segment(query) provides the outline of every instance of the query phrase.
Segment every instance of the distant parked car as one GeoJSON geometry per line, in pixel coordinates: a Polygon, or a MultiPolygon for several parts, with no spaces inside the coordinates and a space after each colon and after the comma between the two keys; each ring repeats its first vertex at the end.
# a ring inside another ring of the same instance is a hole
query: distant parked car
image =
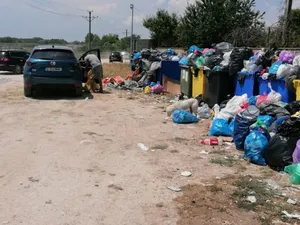
{"type": "Polygon", "coordinates": [[[29,57],[30,53],[26,51],[22,50],[18,50],[0,49],[0,71],[8,71],[13,72],[17,74],[21,74],[23,73],[23,69],[26,59],[29,57]]]}
{"type": "Polygon", "coordinates": [[[123,51],[122,53],[121,51],[121,54],[123,58],[123,61],[124,59],[129,60],[130,57],[128,56],[131,55],[127,52],[123,51]]]}
{"type": "Polygon", "coordinates": [[[24,69],[24,95],[27,97],[31,97],[35,89],[39,87],[43,88],[64,89],[74,90],[77,97],[82,96],[82,83],[85,82],[84,72],[83,68],[85,64],[84,58],[87,54],[96,52],[97,57],[101,60],[100,55],[100,49],[93,49],[87,52],[78,59],[76,57],[72,49],[72,48],[64,46],[36,46],[33,50],[25,64],[24,69]]]}
{"type": "Polygon", "coordinates": [[[109,57],[109,61],[110,63],[113,62],[119,62],[123,63],[123,58],[120,52],[111,52],[109,57]]]}

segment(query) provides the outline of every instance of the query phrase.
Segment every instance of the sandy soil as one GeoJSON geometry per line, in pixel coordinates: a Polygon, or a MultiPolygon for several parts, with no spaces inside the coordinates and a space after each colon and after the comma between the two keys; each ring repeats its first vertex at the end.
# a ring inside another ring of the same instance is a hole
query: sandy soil
{"type": "MultiPolygon", "coordinates": [[[[167,100],[165,96],[148,96],[127,92],[116,92],[95,95],[92,99],[74,99],[63,96],[34,99],[23,98],[22,76],[0,75],[0,188],[0,224],[20,224],[31,225],[35,224],[56,225],[138,225],[237,224],[253,225],[260,224],[259,213],[240,209],[225,191],[229,193],[232,189],[224,189],[224,195],[214,201],[214,193],[204,187],[190,188],[190,185],[200,185],[214,182],[227,184],[218,180],[231,176],[255,175],[274,176],[268,169],[255,166],[238,159],[242,155],[231,146],[213,147],[200,145],[200,139],[206,137],[209,121],[203,121],[194,125],[175,126],[171,121],[165,121],[167,100]],[[226,166],[210,162],[212,158],[224,158],[225,154],[235,157],[234,166],[226,166]],[[169,191],[168,186],[183,187],[181,192],[169,191]],[[150,149],[142,152],[137,143],[142,143],[150,149]],[[193,175],[187,178],[180,175],[184,171],[190,171],[193,175]],[[228,211],[219,209],[226,206],[228,211]],[[220,206],[210,207],[215,204],[220,206]]],[[[289,184],[288,177],[277,174],[274,179],[289,184]]]]}

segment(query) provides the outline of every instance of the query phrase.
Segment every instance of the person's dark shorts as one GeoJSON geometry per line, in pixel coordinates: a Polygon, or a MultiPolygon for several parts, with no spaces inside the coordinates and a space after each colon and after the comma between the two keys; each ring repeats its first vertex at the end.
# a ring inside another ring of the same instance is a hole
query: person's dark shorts
{"type": "Polygon", "coordinates": [[[91,79],[95,80],[96,82],[103,79],[103,69],[102,65],[98,65],[100,66],[97,66],[93,68],[92,69],[91,79]]]}

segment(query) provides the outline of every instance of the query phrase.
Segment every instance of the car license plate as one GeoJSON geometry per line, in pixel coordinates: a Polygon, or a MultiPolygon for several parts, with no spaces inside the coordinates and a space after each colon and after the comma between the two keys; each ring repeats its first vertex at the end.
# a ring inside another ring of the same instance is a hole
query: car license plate
{"type": "Polygon", "coordinates": [[[62,68],[52,67],[48,68],[50,67],[46,68],[45,67],[45,71],[50,72],[61,72],[62,70],[62,68]]]}

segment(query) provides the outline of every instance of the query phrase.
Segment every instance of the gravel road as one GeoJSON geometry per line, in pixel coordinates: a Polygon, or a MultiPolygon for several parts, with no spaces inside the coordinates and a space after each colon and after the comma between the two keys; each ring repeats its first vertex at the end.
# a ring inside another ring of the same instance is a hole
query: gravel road
{"type": "MultiPolygon", "coordinates": [[[[0,224],[49,225],[141,225],[236,224],[253,225],[261,223],[240,212],[235,206],[234,211],[222,211],[222,216],[218,216],[221,211],[214,210],[214,199],[206,206],[207,199],[203,190],[197,195],[206,211],[196,223],[185,222],[200,214],[191,215],[187,210],[177,210],[180,205],[174,200],[183,194],[169,190],[168,186],[182,187],[191,184],[200,184],[230,174],[236,174],[240,167],[220,167],[220,165],[210,163],[207,151],[215,151],[224,152],[224,147],[200,146],[200,139],[206,136],[208,129],[208,122],[203,121],[194,125],[175,125],[170,121],[165,120],[166,115],[164,111],[168,101],[165,96],[160,97],[148,96],[126,92],[112,92],[105,94],[97,94],[86,101],[85,96],[79,100],[62,96],[54,97],[45,96],[38,99],[23,98],[22,76],[1,74],[0,79],[0,152],[0,224]],[[137,146],[141,142],[150,149],[144,152],[137,146]],[[192,173],[191,177],[180,176],[185,170],[192,173]],[[181,215],[188,215],[181,219],[181,215]]],[[[256,166],[252,166],[248,173],[255,174],[260,169],[256,166]]],[[[230,198],[223,203],[231,202],[231,209],[234,204],[230,198]]],[[[229,146],[233,153],[237,154],[233,146],[229,146]]],[[[186,204],[190,206],[194,200],[190,199],[186,204]]]]}

